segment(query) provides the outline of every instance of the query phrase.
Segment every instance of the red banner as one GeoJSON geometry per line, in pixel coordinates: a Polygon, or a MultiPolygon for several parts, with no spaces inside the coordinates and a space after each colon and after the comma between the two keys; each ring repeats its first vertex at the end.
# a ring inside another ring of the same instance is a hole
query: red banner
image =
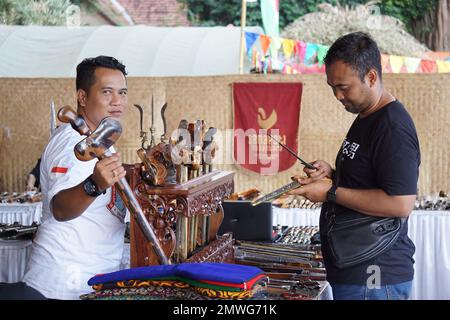
{"type": "Polygon", "coordinates": [[[268,133],[297,153],[297,141],[302,87],[302,83],[233,83],[234,114],[234,160],[244,168],[265,175],[272,175],[288,169],[294,165],[297,160],[266,134],[268,133]]]}

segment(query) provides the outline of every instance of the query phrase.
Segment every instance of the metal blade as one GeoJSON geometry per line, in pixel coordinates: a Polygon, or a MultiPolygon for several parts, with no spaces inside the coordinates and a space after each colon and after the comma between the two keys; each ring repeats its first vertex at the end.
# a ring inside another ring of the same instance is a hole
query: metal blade
{"type": "Polygon", "coordinates": [[[261,203],[266,201],[270,201],[284,194],[301,186],[300,182],[294,181],[277,189],[268,194],[259,197],[255,199],[251,202],[252,206],[255,206],[261,203]]]}
{"type": "Polygon", "coordinates": [[[55,105],[53,100],[52,98],[50,105],[50,113],[51,111],[50,118],[50,134],[53,135],[53,133],[56,129],[56,120],[55,105]]]}
{"type": "Polygon", "coordinates": [[[167,128],[165,115],[165,111],[167,107],[167,103],[166,103],[162,106],[161,111],[161,116],[163,123],[163,136],[165,136],[167,132],[167,128]]]}
{"type": "Polygon", "coordinates": [[[282,147],[286,150],[292,155],[296,158],[304,165],[308,168],[317,170],[317,168],[311,164],[305,161],[301,158],[293,151],[288,147],[273,137],[268,133],[267,134],[268,136],[275,141],[282,147]]]}
{"type": "Polygon", "coordinates": [[[154,98],[152,94],[151,112],[151,126],[153,129],[154,125],[154,98]]]}
{"type": "MultiPolygon", "coordinates": [[[[141,135],[143,131],[143,110],[141,106],[137,104],[134,104],[135,107],[139,110],[140,118],[140,127],[141,135]]],[[[142,138],[142,134],[141,136],[142,138]]]]}

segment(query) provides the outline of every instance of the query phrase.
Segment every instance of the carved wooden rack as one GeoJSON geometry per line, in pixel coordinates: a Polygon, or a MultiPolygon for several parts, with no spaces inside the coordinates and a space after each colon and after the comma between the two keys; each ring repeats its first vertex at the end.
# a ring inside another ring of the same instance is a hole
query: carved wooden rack
{"type": "MultiPolygon", "coordinates": [[[[224,198],[229,196],[233,191],[234,185],[233,180],[234,172],[221,171],[217,170],[198,177],[181,184],[161,187],[151,187],[141,179],[139,165],[135,165],[131,170],[129,177],[130,185],[140,204],[148,221],[152,225],[164,251],[172,263],[189,262],[233,262],[234,258],[233,251],[233,242],[231,234],[226,234],[222,236],[216,236],[223,218],[223,209],[221,204],[224,198]]],[[[160,264],[151,245],[144,236],[136,222],[131,217],[130,226],[130,251],[131,267],[154,265],[160,264]]]]}

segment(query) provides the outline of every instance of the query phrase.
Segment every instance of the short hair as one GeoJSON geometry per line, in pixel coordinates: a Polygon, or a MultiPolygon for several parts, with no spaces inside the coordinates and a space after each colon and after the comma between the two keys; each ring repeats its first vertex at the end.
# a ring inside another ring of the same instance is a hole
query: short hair
{"type": "Polygon", "coordinates": [[[382,80],[381,54],[375,41],[367,34],[363,32],[355,32],[343,36],[336,40],[329,49],[324,59],[326,67],[327,67],[339,60],[348,65],[358,72],[361,81],[364,81],[364,78],[371,68],[377,71],[380,81],[382,80]]]}
{"type": "Polygon", "coordinates": [[[127,73],[124,65],[116,59],[112,57],[106,56],[96,56],[98,57],[84,59],[77,67],[76,84],[76,90],[82,89],[87,92],[89,92],[90,87],[94,84],[95,80],[95,70],[100,67],[112,69],[116,70],[120,70],[126,77],[127,73]]]}

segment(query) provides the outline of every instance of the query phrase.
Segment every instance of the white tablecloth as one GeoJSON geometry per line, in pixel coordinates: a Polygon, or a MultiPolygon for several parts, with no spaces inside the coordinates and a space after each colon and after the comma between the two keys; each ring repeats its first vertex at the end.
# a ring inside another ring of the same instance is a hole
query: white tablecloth
{"type": "MultiPolygon", "coordinates": [[[[31,250],[31,240],[0,240],[0,282],[12,283],[21,281],[25,271],[26,266],[31,250]]],[[[17,222],[23,225],[30,225],[34,222],[40,223],[42,212],[42,202],[37,202],[35,203],[16,203],[0,204],[0,223],[6,223],[10,224],[17,222]]]]}
{"type": "Polygon", "coordinates": [[[31,250],[31,240],[0,240],[0,282],[12,283],[21,281],[25,271],[26,266],[31,250]]]}
{"type": "Polygon", "coordinates": [[[0,223],[6,223],[11,224],[15,222],[18,222],[23,225],[30,225],[34,222],[40,222],[41,217],[42,213],[42,202],[37,202],[33,203],[0,203],[0,223]]]}
{"type": "MultiPolygon", "coordinates": [[[[411,295],[411,300],[429,300],[450,299],[450,211],[413,211],[409,219],[409,229],[408,234],[416,246],[415,258],[415,273],[411,295]]],[[[320,209],[309,210],[307,209],[282,209],[273,207],[273,225],[279,224],[283,226],[319,226],[320,209]]]]}

